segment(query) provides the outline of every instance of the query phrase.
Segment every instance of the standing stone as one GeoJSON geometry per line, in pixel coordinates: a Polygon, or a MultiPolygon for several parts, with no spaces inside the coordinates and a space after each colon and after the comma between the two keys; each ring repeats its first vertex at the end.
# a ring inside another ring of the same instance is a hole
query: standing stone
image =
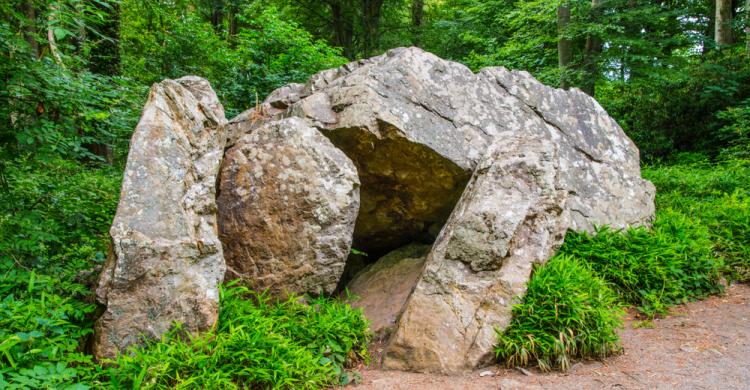
{"type": "Polygon", "coordinates": [[[512,304],[524,293],[533,265],[545,262],[562,242],[567,226],[567,214],[563,207],[567,193],[558,188],[557,146],[550,139],[513,136],[498,139],[477,168],[467,188],[427,257],[425,268],[403,311],[396,331],[386,349],[383,364],[387,368],[428,372],[452,373],[470,370],[493,361],[496,339],[495,328],[505,328],[511,321],[512,304]]]}
{"type": "Polygon", "coordinates": [[[224,276],[225,266],[216,221],[215,185],[225,142],[224,126],[226,122],[222,105],[207,81],[197,77],[190,76],[175,80],[165,80],[152,86],[144,111],[132,137],[119,203],[111,230],[112,250],[98,282],[95,298],[107,308],[95,324],[94,354],[98,358],[111,358],[128,346],[139,343],[144,339],[157,339],[170,330],[176,322],[182,323],[184,331],[195,332],[210,329],[217,321],[219,296],[218,288],[224,276]]]}
{"type": "Polygon", "coordinates": [[[227,151],[221,170],[219,195],[217,201],[219,208],[219,229],[227,264],[227,279],[240,278],[247,285],[258,291],[268,289],[276,296],[284,296],[289,293],[333,293],[341,276],[351,248],[352,234],[359,207],[359,180],[353,163],[324,136],[297,117],[272,122],[262,126],[243,136],[227,151]]]}

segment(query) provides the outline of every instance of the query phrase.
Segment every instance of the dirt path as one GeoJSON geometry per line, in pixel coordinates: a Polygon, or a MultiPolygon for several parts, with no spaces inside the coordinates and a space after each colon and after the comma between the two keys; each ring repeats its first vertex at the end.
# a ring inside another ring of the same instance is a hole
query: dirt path
{"type": "Polygon", "coordinates": [[[625,351],[623,355],[600,362],[576,363],[568,373],[544,374],[533,368],[526,375],[517,370],[503,369],[496,367],[457,377],[449,377],[372,369],[364,371],[362,383],[355,389],[422,389],[426,390],[471,389],[609,389],[750,389],[750,285],[735,285],[730,287],[725,295],[677,307],[668,318],[653,321],[654,328],[633,328],[634,320],[628,320],[621,334],[625,351]],[[490,377],[480,377],[480,372],[490,370],[496,375],[490,377]]]}

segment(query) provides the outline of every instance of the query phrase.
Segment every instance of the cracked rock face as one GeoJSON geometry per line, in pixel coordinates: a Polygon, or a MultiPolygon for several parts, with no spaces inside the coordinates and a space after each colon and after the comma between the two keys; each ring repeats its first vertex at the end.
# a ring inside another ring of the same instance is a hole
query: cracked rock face
{"type": "MultiPolygon", "coordinates": [[[[527,73],[489,67],[474,75],[466,66],[444,60],[416,48],[400,48],[379,56],[315,74],[304,86],[295,85],[275,91],[263,105],[253,111],[253,118],[268,121],[291,116],[301,118],[317,128],[354,161],[362,182],[360,212],[354,234],[354,247],[379,255],[413,241],[434,237],[434,232],[441,231],[416,282],[405,276],[403,282],[414,291],[406,302],[383,361],[385,367],[446,373],[469,370],[491,361],[496,327],[503,329],[509,322],[514,297],[524,292],[532,265],[546,261],[560,244],[566,230],[593,231],[595,226],[609,225],[617,228],[649,224],[654,214],[654,187],[640,176],[638,150],[623,131],[594,100],[577,90],[565,91],[544,86],[527,73]]],[[[385,272],[392,267],[373,268],[370,273],[385,272]]],[[[246,131],[252,131],[251,122],[242,122],[246,131]]]]}
{"type": "Polygon", "coordinates": [[[425,267],[405,307],[385,353],[383,364],[386,368],[446,373],[467,371],[493,362],[496,339],[495,328],[503,329],[510,323],[512,306],[524,292],[533,265],[542,263],[551,256],[563,241],[568,222],[567,211],[562,207],[568,192],[559,188],[558,151],[554,141],[540,137],[511,136],[498,138],[479,165],[457,205],[427,257],[425,267]]]}
{"type": "Polygon", "coordinates": [[[227,151],[221,169],[218,202],[219,212],[219,230],[227,265],[227,280],[241,278],[244,284],[258,291],[268,289],[275,296],[285,296],[289,293],[332,294],[341,276],[351,247],[352,234],[359,207],[359,181],[356,170],[351,160],[318,131],[298,118],[289,118],[268,123],[243,136],[227,151]]]}
{"type": "Polygon", "coordinates": [[[112,250],[100,277],[96,293],[97,301],[107,307],[95,326],[94,352],[97,358],[113,357],[120,351],[147,338],[157,339],[169,330],[175,322],[181,322],[185,331],[194,332],[206,330],[214,326],[218,315],[219,285],[223,279],[225,268],[216,222],[215,185],[225,141],[224,126],[226,121],[222,107],[207,80],[190,76],[175,80],[165,80],[152,86],[144,111],[132,138],[117,211],[111,228],[112,250]]]}

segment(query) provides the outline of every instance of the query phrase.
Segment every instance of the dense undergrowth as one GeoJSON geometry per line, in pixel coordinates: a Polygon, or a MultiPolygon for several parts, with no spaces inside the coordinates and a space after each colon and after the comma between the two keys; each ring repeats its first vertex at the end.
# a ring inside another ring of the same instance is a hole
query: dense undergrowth
{"type": "Polygon", "coordinates": [[[676,163],[645,168],[643,174],[657,186],[657,214],[652,229],[638,228],[622,231],[600,228],[595,236],[583,233],[569,233],[559,253],[545,265],[536,269],[523,302],[514,307],[512,324],[500,335],[496,352],[499,360],[509,366],[536,364],[543,370],[568,368],[573,358],[601,358],[618,352],[620,348],[617,330],[621,321],[623,304],[635,307],[641,315],[651,317],[666,314],[671,306],[723,292],[722,279],[739,282],[750,282],[750,161],[736,158],[716,164],[699,155],[682,155],[676,163]]]}
{"type": "Polygon", "coordinates": [[[122,355],[112,366],[99,375],[104,384],[116,388],[147,388],[164,389],[171,388],[222,389],[245,388],[280,388],[309,389],[349,383],[355,377],[346,369],[359,362],[367,360],[368,326],[360,312],[343,303],[327,298],[319,298],[304,304],[296,296],[281,302],[272,302],[266,297],[241,287],[222,288],[220,314],[217,329],[194,338],[180,337],[179,327],[159,342],[142,349],[133,349],[131,354],[122,355]]]}
{"type": "Polygon", "coordinates": [[[308,302],[295,298],[282,302],[272,302],[267,298],[239,287],[223,287],[219,322],[215,330],[192,340],[185,340],[178,329],[162,341],[133,351],[104,366],[96,364],[83,348],[92,331],[95,306],[92,301],[90,285],[96,275],[95,267],[104,261],[108,241],[107,232],[117,205],[121,172],[116,168],[91,166],[59,159],[47,161],[19,159],[0,168],[0,288],[0,389],[70,388],[319,388],[354,380],[350,365],[367,359],[367,325],[361,312],[332,299],[318,298],[308,302]]]}

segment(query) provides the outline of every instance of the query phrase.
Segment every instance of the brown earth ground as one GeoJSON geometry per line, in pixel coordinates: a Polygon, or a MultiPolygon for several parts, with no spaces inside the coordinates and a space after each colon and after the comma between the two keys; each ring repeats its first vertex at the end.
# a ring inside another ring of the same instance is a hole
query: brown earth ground
{"type": "Polygon", "coordinates": [[[363,370],[361,383],[354,389],[413,389],[417,390],[488,389],[652,389],[750,389],[750,285],[734,285],[729,287],[724,295],[675,307],[667,317],[644,323],[629,317],[621,334],[625,353],[601,362],[595,361],[577,362],[568,373],[543,373],[536,369],[528,369],[525,374],[519,370],[491,367],[465,375],[452,377],[372,369],[363,370]]]}

